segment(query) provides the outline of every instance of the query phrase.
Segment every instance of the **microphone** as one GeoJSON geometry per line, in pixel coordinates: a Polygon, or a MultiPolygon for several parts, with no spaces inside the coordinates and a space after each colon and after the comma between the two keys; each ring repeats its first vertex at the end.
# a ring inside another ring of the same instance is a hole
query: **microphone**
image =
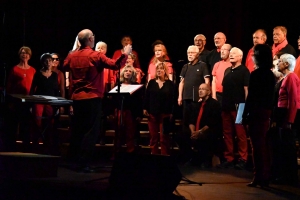
{"type": "Polygon", "coordinates": [[[181,62],[185,62],[185,60],[179,60],[176,62],[180,63],[181,62]]]}
{"type": "Polygon", "coordinates": [[[171,64],[171,60],[164,60],[164,62],[170,62],[171,64]]]}

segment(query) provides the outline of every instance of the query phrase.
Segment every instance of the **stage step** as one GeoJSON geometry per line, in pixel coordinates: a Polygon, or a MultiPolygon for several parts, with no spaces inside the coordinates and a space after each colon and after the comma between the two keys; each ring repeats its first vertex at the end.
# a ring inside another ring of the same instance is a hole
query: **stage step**
{"type": "Polygon", "coordinates": [[[0,172],[2,172],[1,176],[10,179],[25,179],[44,178],[57,177],[58,163],[61,158],[60,156],[56,156],[37,154],[33,153],[11,152],[0,152],[0,172]]]}

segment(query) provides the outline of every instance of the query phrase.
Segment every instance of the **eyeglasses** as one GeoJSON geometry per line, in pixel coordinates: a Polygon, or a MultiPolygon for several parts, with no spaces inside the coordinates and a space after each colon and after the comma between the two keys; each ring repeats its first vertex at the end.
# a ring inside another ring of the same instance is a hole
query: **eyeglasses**
{"type": "Polygon", "coordinates": [[[59,58],[52,58],[53,61],[59,61],[59,58]]]}
{"type": "Polygon", "coordinates": [[[197,54],[197,52],[187,52],[187,54],[197,54]]]}

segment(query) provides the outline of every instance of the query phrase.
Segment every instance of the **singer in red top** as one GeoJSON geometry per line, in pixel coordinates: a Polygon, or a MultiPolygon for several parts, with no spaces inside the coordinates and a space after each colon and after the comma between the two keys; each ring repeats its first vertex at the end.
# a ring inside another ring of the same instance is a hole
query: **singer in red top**
{"type": "Polygon", "coordinates": [[[91,168],[88,165],[92,155],[98,136],[100,127],[100,123],[102,99],[104,92],[103,74],[104,68],[108,68],[117,70],[121,60],[132,51],[131,45],[125,46],[123,54],[116,60],[109,59],[102,53],[92,50],[95,43],[95,36],[92,31],[88,29],[84,29],[78,33],[78,39],[81,45],[78,51],[71,52],[64,61],[64,69],[66,70],[70,69],[72,78],[72,93],[71,97],[73,101],[74,116],[70,146],[70,150],[71,158],[78,162],[79,166],[79,170],[83,170],[85,172],[92,172],[91,168]]]}

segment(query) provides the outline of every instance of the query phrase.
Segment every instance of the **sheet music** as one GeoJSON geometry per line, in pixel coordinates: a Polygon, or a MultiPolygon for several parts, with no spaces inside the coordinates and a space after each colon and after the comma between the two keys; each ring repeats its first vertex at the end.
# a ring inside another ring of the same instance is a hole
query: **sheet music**
{"type": "Polygon", "coordinates": [[[235,124],[242,124],[242,116],[244,111],[245,103],[239,103],[238,108],[236,119],[235,124]]]}
{"type": "Polygon", "coordinates": [[[39,95],[33,95],[34,97],[47,99],[48,100],[57,100],[58,98],[53,96],[39,95]]]}
{"type": "MultiPolygon", "coordinates": [[[[143,86],[142,84],[133,85],[127,84],[122,84],[120,87],[120,93],[129,93],[131,94],[143,86]]],[[[111,93],[118,93],[117,88],[118,90],[118,86],[114,87],[111,91],[108,92],[111,93]]]]}

